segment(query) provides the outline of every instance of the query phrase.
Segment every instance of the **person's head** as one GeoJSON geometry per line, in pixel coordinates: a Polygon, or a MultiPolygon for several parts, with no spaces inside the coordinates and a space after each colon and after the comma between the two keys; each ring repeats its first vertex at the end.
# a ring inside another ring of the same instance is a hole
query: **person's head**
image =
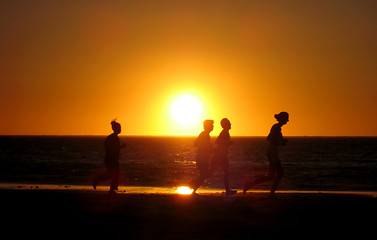
{"type": "Polygon", "coordinates": [[[230,121],[226,118],[223,118],[220,123],[223,129],[225,130],[229,130],[231,129],[231,125],[230,121]]]}
{"type": "Polygon", "coordinates": [[[213,130],[214,126],[214,121],[212,120],[205,120],[203,123],[203,127],[205,131],[211,132],[213,130]]]}
{"type": "Polygon", "coordinates": [[[280,112],[279,114],[275,114],[274,116],[279,123],[283,125],[287,123],[289,120],[289,114],[286,112],[280,112]]]}
{"type": "Polygon", "coordinates": [[[117,134],[121,133],[121,125],[117,122],[115,121],[117,120],[113,120],[111,123],[112,129],[113,130],[115,134],[117,134]]]}

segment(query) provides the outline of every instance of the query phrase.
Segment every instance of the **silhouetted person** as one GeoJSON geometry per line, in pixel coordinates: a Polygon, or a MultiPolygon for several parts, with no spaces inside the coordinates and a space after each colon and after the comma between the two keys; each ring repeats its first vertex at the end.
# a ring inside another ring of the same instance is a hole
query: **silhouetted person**
{"type": "Polygon", "coordinates": [[[115,193],[115,190],[118,190],[119,178],[119,154],[121,148],[125,147],[125,144],[121,144],[118,136],[121,132],[121,125],[114,120],[111,123],[112,129],[114,132],[108,136],[104,142],[105,148],[105,155],[104,162],[106,170],[105,172],[97,176],[93,180],[93,188],[95,189],[99,182],[111,179],[110,191],[109,192],[110,194],[115,193]]]}
{"type": "Polygon", "coordinates": [[[226,118],[223,118],[220,123],[223,129],[221,133],[219,135],[215,143],[216,145],[213,155],[211,163],[210,175],[212,175],[216,169],[218,167],[219,167],[223,170],[224,174],[224,184],[226,192],[226,195],[232,195],[236,193],[238,191],[232,190],[229,187],[229,161],[227,157],[228,153],[228,149],[232,142],[230,138],[229,130],[231,129],[231,125],[230,121],[226,118]]]}
{"type": "Polygon", "coordinates": [[[261,183],[272,180],[272,184],[270,190],[270,194],[274,194],[277,187],[284,173],[280,160],[278,153],[279,146],[286,146],[287,140],[283,138],[282,132],[281,131],[281,127],[286,124],[289,120],[289,114],[286,112],[280,112],[279,114],[275,114],[275,117],[278,123],[273,125],[267,139],[269,142],[269,146],[266,154],[269,160],[269,174],[264,176],[258,176],[252,181],[248,182],[243,189],[244,195],[248,189],[252,186],[261,183]]]}
{"type": "Polygon", "coordinates": [[[202,131],[196,140],[194,146],[198,147],[197,148],[196,162],[200,175],[197,179],[195,179],[191,182],[190,187],[194,190],[193,193],[196,194],[196,191],[200,186],[203,182],[205,180],[209,177],[210,170],[209,169],[210,158],[212,153],[212,146],[210,137],[209,133],[213,130],[214,126],[213,127],[214,121],[212,120],[205,120],[203,123],[204,131],[202,131]]]}

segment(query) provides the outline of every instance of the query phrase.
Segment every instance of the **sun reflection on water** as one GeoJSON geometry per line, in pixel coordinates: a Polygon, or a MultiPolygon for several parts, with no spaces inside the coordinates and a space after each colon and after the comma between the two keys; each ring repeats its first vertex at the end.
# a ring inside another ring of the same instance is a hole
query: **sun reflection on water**
{"type": "Polygon", "coordinates": [[[178,187],[177,192],[179,194],[187,195],[192,193],[193,191],[193,189],[188,188],[190,187],[184,186],[180,186],[182,187],[178,187]]]}

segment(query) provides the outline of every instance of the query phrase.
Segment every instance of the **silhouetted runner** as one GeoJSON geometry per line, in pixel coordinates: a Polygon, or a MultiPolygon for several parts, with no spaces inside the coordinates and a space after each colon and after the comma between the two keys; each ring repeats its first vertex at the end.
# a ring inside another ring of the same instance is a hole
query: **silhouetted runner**
{"type": "Polygon", "coordinates": [[[118,136],[121,132],[121,125],[114,120],[111,123],[113,133],[109,135],[106,139],[104,143],[105,147],[105,157],[104,162],[106,170],[105,172],[97,176],[93,180],[93,188],[95,189],[99,182],[111,179],[110,191],[108,192],[111,194],[115,193],[115,190],[118,190],[119,178],[119,157],[120,149],[125,147],[125,144],[121,144],[118,136]]]}
{"type": "Polygon", "coordinates": [[[270,193],[274,194],[277,187],[284,173],[280,160],[278,153],[279,146],[286,146],[287,140],[288,139],[284,139],[281,131],[281,127],[286,124],[289,120],[289,114],[286,112],[281,112],[278,114],[273,115],[279,123],[273,125],[267,139],[269,142],[269,146],[267,150],[266,156],[268,157],[269,163],[269,175],[258,176],[252,181],[247,182],[243,190],[244,195],[248,189],[252,186],[261,183],[272,180],[272,184],[270,189],[270,193]]]}
{"type": "Polygon", "coordinates": [[[203,123],[204,131],[202,131],[196,140],[194,146],[197,146],[196,164],[198,168],[200,175],[199,177],[195,179],[189,184],[191,189],[194,189],[193,194],[196,194],[196,191],[200,186],[209,176],[210,170],[209,172],[209,167],[210,159],[212,152],[212,146],[210,137],[209,133],[213,130],[214,126],[213,127],[214,121],[212,120],[205,120],[203,123]]]}
{"type": "Polygon", "coordinates": [[[232,190],[229,187],[229,161],[227,157],[228,155],[228,149],[231,144],[234,144],[230,141],[230,137],[229,130],[231,129],[231,125],[230,121],[226,118],[223,118],[220,123],[223,129],[221,133],[219,135],[216,141],[216,145],[212,158],[211,164],[210,175],[212,175],[216,169],[218,167],[219,167],[223,170],[224,174],[224,184],[226,192],[226,195],[233,195],[238,191],[232,190]]]}

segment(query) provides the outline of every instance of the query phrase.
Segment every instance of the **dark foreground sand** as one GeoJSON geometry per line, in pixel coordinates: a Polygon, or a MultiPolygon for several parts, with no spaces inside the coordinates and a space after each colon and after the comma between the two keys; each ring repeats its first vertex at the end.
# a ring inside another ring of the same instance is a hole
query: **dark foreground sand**
{"type": "Polygon", "coordinates": [[[172,194],[122,194],[110,196],[105,192],[86,191],[40,190],[26,190],[0,189],[1,199],[2,239],[141,239],[265,239],[272,236],[281,237],[285,236],[289,239],[303,239],[317,237],[337,237],[356,237],[360,239],[370,238],[377,232],[377,198],[361,195],[279,193],[272,199],[265,193],[249,193],[245,196],[240,194],[230,198],[226,198],[220,195],[203,195],[198,197],[172,194]]]}

